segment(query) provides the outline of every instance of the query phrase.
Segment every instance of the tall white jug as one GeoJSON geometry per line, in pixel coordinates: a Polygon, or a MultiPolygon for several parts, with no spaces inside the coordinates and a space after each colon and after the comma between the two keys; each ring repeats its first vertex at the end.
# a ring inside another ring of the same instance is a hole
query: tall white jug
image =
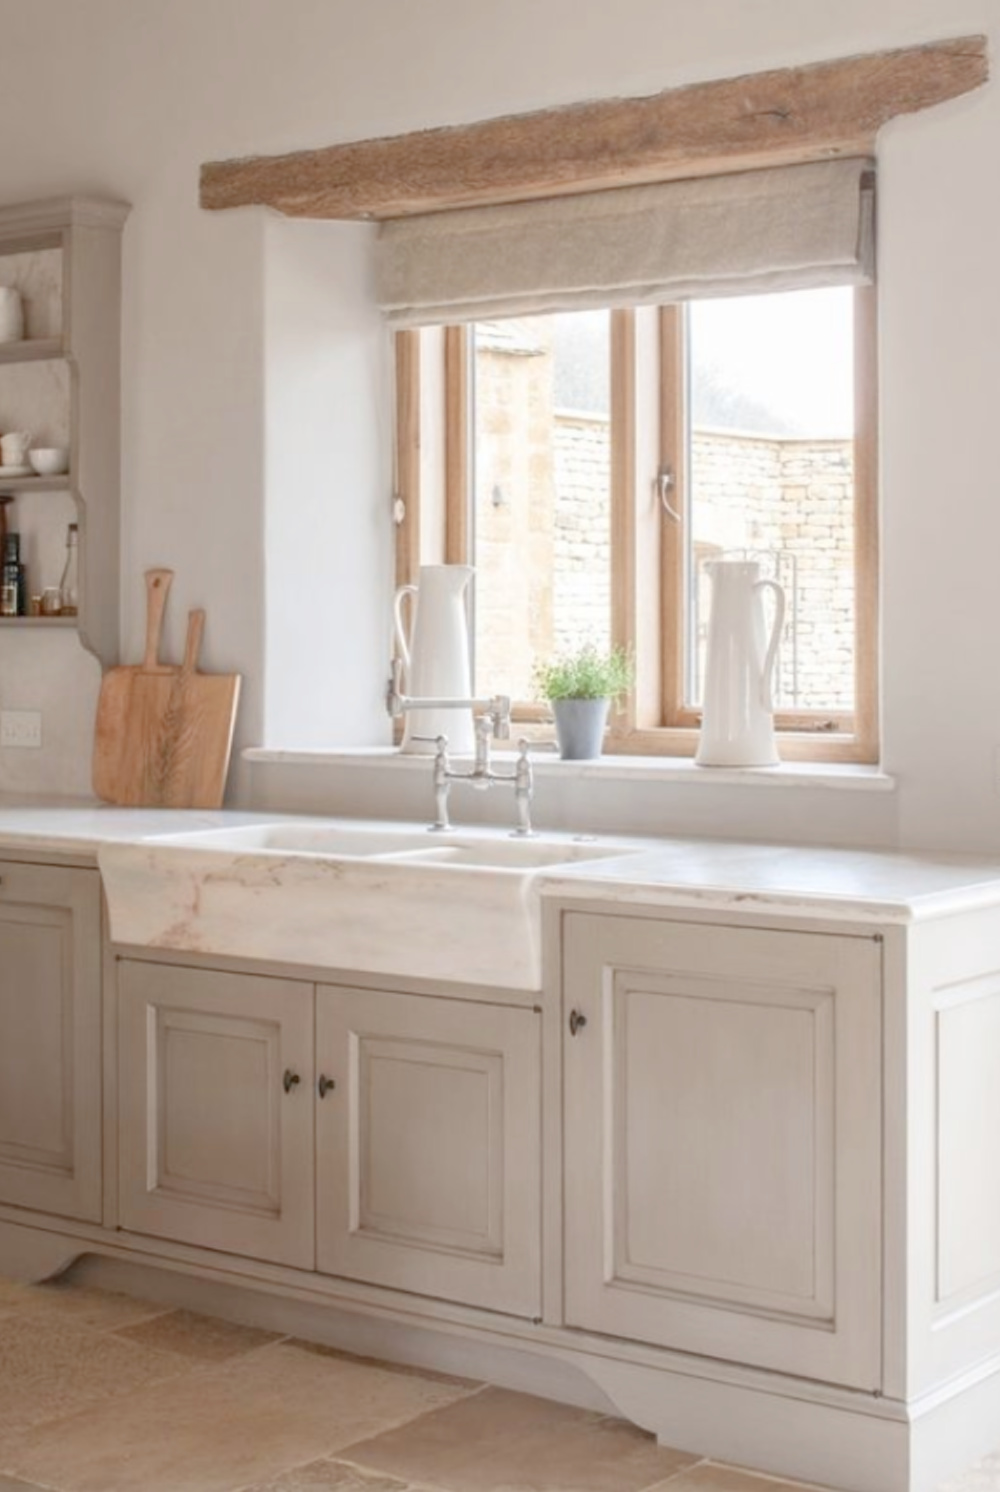
{"type": "Polygon", "coordinates": [[[696,763],[703,766],[771,766],[779,763],[774,733],[772,683],[775,661],[785,610],[785,592],[777,582],[761,578],[758,562],[723,559],[706,563],[713,589],[708,639],[702,723],[696,763]],[[762,597],[764,589],[771,589],[775,600],[775,614],[769,639],[766,635],[762,597]]]}
{"type": "MultiPolygon", "coordinates": [[[[471,675],[466,593],[475,569],[464,564],[421,566],[417,585],[404,585],[396,592],[394,610],[396,637],[403,668],[403,692],[414,697],[466,699],[471,697],[471,675]],[[412,600],[411,625],[408,633],[404,623],[403,604],[408,596],[412,600]]],[[[446,735],[451,752],[470,755],[476,747],[472,709],[414,710],[406,713],[402,751],[418,754],[433,754],[433,741],[417,739],[446,735]]]]}

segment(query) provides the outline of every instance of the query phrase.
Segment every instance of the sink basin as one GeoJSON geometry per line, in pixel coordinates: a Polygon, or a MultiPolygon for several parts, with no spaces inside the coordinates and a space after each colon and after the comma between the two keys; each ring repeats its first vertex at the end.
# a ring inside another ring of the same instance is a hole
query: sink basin
{"type": "Polygon", "coordinates": [[[324,823],[277,823],[176,835],[157,842],[210,850],[229,850],[244,854],[305,855],[325,859],[371,859],[459,866],[528,869],[621,855],[622,847],[564,838],[555,841],[538,836],[521,838],[509,835],[471,836],[461,831],[430,832],[422,826],[395,830],[324,823]]]}
{"type": "Polygon", "coordinates": [[[167,836],[135,844],[105,843],[98,852],[115,943],[263,960],[322,969],[533,990],[541,985],[541,928],[540,877],[550,867],[627,854],[633,846],[553,835],[519,839],[497,830],[428,832],[426,827],[302,819],[167,836]]]}

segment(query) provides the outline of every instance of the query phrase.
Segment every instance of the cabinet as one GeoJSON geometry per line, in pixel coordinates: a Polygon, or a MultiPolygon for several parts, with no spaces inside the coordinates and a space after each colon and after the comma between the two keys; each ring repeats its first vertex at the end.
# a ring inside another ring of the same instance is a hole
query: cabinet
{"type": "Polygon", "coordinates": [[[118,649],[120,434],[120,236],[129,209],[122,203],[75,196],[0,209],[0,284],[20,290],[25,305],[26,335],[22,342],[0,344],[0,433],[22,429],[32,433],[34,445],[67,446],[71,453],[69,474],[49,477],[0,475],[0,493],[15,497],[8,524],[20,532],[31,593],[59,583],[64,561],[67,524],[76,521],[80,531],[80,607],[78,619],[0,618],[0,627],[78,625],[83,642],[106,664],[116,661],[118,649]]]}
{"type": "Polygon", "coordinates": [[[127,959],[119,965],[120,1219],[125,1229],[530,1317],[539,1314],[540,1284],[540,1022],[534,1010],[391,992],[337,987],[127,959]]]}
{"type": "Polygon", "coordinates": [[[119,967],[120,1222],[125,1229],[309,1269],[314,1265],[313,1194],[313,988],[308,983],[125,960],[119,967]]]}
{"type": "Polygon", "coordinates": [[[869,1390],[880,1386],[881,995],[879,942],[872,938],[725,927],[574,913],[564,918],[565,1308],[568,1325],[869,1390]]]}
{"type": "Polygon", "coordinates": [[[318,1067],[324,1082],[317,1120],[318,1200],[318,1268],[325,1272],[529,1317],[540,1314],[540,1019],[524,1008],[384,992],[320,986],[317,1005],[318,1067]]]}
{"type": "Polygon", "coordinates": [[[88,1221],[100,1221],[102,1205],[101,1124],[101,977],[100,880],[96,871],[0,862],[0,1202],[88,1221]]]}

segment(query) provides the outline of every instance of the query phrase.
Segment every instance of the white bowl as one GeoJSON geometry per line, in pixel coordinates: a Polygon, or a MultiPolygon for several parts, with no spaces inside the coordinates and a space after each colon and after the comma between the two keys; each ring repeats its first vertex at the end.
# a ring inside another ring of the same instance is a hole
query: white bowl
{"type": "Polygon", "coordinates": [[[69,468],[69,452],[67,448],[54,447],[52,448],[33,448],[28,453],[28,461],[35,472],[40,475],[48,476],[66,473],[69,468]]]}

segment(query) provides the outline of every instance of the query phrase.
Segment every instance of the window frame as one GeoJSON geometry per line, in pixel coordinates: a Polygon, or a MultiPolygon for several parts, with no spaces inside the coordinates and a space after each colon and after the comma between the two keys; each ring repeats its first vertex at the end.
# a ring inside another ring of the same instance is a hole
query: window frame
{"type": "MultiPolygon", "coordinates": [[[[686,468],[686,388],[682,306],[610,311],[611,458],[610,463],[611,566],[611,638],[636,657],[636,684],[609,722],[604,748],[611,753],[692,757],[697,747],[701,713],[683,703],[685,533],[690,509],[689,473],[686,468]],[[670,504],[678,518],[666,517],[655,478],[663,469],[671,472],[670,504]]],[[[472,488],[470,335],[467,326],[447,326],[441,338],[442,375],[434,391],[421,357],[423,331],[396,332],[396,585],[415,583],[420,562],[472,563],[472,534],[468,495],[472,488]],[[435,441],[443,451],[443,541],[433,555],[421,530],[422,452],[435,441]]],[[[782,761],[874,763],[879,759],[877,295],[874,286],[854,289],[855,357],[854,519],[855,632],[855,709],[853,714],[809,711],[776,712],[774,728],[782,761]]],[[[513,716],[532,735],[549,735],[547,705],[517,702],[513,716]]]]}

